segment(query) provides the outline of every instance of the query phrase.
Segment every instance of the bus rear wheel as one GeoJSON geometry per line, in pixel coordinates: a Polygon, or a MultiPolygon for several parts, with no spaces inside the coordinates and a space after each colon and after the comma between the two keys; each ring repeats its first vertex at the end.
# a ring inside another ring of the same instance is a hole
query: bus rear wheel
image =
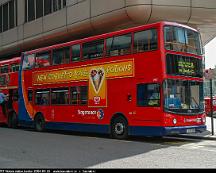
{"type": "Polygon", "coordinates": [[[116,139],[126,139],[128,136],[128,124],[125,118],[124,118],[120,116],[115,118],[114,119],[111,124],[111,136],[116,139]]]}
{"type": "Polygon", "coordinates": [[[45,130],[45,120],[43,116],[44,115],[39,114],[37,115],[36,116],[34,122],[35,120],[35,127],[36,131],[41,132],[45,130]]]}
{"type": "Polygon", "coordinates": [[[9,114],[8,119],[8,127],[11,128],[17,128],[17,114],[15,112],[11,112],[13,113],[9,114]]]}

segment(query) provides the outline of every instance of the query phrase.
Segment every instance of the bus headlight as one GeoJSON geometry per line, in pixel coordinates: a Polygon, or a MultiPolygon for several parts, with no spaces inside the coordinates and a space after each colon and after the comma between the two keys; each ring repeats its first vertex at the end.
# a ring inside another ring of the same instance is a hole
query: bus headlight
{"type": "Polygon", "coordinates": [[[202,119],[203,124],[204,123],[206,123],[206,118],[204,116],[202,119]]]}
{"type": "Polygon", "coordinates": [[[177,123],[177,121],[174,117],[173,122],[173,124],[176,125],[177,123]]]}

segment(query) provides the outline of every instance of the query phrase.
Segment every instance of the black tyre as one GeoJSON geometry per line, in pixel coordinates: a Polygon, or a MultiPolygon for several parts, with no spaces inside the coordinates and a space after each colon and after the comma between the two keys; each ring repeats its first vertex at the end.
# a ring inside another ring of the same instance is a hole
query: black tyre
{"type": "Polygon", "coordinates": [[[40,114],[36,116],[35,119],[35,127],[36,131],[41,132],[45,130],[45,120],[43,116],[43,115],[40,114]]]}
{"type": "Polygon", "coordinates": [[[126,139],[128,136],[128,124],[125,118],[124,118],[120,116],[118,117],[117,117],[112,121],[111,126],[111,135],[113,138],[120,139],[126,139]]]}
{"type": "Polygon", "coordinates": [[[11,112],[13,113],[9,114],[8,119],[8,127],[11,128],[17,128],[17,123],[18,125],[17,118],[17,114],[15,112],[11,112]]]}

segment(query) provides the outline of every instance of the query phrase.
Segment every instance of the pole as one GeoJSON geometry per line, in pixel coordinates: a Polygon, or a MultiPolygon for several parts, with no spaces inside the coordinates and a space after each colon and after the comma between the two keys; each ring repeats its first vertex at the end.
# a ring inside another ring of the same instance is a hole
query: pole
{"type": "Polygon", "coordinates": [[[214,134],[214,124],[213,111],[213,98],[212,85],[212,79],[210,79],[210,106],[211,120],[212,134],[213,136],[214,134]]]}

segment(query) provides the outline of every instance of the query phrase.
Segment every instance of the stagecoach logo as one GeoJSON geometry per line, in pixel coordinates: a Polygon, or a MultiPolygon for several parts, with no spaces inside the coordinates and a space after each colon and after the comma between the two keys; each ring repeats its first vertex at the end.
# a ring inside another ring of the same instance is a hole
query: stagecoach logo
{"type": "Polygon", "coordinates": [[[80,115],[84,117],[85,116],[97,116],[98,119],[101,120],[104,118],[104,111],[101,109],[97,110],[99,111],[93,111],[95,110],[92,111],[78,110],[78,115],[80,115]]]}

